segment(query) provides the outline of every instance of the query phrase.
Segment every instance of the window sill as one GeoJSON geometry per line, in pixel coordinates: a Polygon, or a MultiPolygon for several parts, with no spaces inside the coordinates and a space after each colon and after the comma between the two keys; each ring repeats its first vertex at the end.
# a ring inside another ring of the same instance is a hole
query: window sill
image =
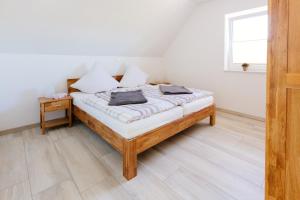
{"type": "Polygon", "coordinates": [[[266,74],[266,71],[264,70],[250,70],[250,69],[246,71],[244,71],[241,69],[242,70],[234,69],[224,69],[224,72],[229,72],[242,73],[246,73],[244,74],[250,73],[265,74],[266,74]]]}

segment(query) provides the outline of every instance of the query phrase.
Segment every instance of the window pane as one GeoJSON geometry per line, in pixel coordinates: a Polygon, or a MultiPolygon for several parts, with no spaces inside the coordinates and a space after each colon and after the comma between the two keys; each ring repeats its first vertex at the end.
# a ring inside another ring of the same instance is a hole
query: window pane
{"type": "Polygon", "coordinates": [[[245,41],[254,40],[267,39],[268,33],[268,16],[266,15],[262,15],[260,16],[254,16],[246,18],[241,19],[237,19],[233,21],[233,41],[245,41]]]}
{"type": "Polygon", "coordinates": [[[267,64],[267,40],[261,40],[257,41],[237,42],[233,42],[233,48],[232,53],[233,59],[233,63],[237,64],[242,63],[267,64]]]}

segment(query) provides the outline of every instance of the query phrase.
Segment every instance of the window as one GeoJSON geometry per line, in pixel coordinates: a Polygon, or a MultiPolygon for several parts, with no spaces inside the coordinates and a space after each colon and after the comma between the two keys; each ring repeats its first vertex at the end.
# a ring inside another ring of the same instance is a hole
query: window
{"type": "Polygon", "coordinates": [[[243,64],[249,64],[247,71],[252,72],[266,72],[267,56],[268,23],[267,7],[262,7],[235,13],[226,15],[225,20],[226,25],[225,36],[225,71],[243,71],[243,64]]]}

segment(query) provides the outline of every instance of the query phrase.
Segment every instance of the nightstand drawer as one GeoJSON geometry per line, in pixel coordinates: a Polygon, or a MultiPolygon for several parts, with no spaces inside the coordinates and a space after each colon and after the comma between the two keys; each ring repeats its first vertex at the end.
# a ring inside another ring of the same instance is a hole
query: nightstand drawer
{"type": "Polygon", "coordinates": [[[53,102],[45,103],[45,112],[60,110],[68,109],[69,107],[69,105],[70,101],[68,100],[59,100],[61,101],[53,102]]]}

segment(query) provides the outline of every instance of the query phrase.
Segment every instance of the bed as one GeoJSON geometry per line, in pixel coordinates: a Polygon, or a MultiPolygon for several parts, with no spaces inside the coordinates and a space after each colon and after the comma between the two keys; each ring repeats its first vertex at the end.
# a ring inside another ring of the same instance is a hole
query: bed
{"type": "MultiPolygon", "coordinates": [[[[211,126],[214,126],[216,117],[213,97],[209,96],[204,98],[199,99],[181,106],[177,106],[165,111],[146,118],[129,123],[124,123],[85,103],[83,100],[87,95],[71,87],[72,84],[80,79],[67,79],[68,92],[73,98],[73,115],[94,131],[123,155],[123,176],[128,180],[129,180],[137,176],[137,156],[141,153],[165,140],[190,127],[197,123],[199,121],[209,117],[211,126]]],[[[122,79],[122,76],[115,76],[114,78],[119,81],[122,79]]]]}

